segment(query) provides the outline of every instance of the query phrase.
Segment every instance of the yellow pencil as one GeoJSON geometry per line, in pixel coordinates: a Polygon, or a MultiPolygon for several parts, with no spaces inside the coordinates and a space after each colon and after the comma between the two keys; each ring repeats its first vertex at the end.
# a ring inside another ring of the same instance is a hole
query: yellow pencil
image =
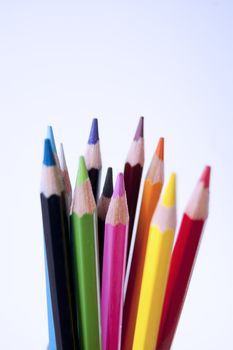
{"type": "Polygon", "coordinates": [[[156,345],[164,297],[172,249],[176,224],[176,179],[175,174],[172,174],[156,209],[150,225],[149,235],[147,245],[145,261],[141,288],[133,344],[133,350],[154,350],[156,345]]]}

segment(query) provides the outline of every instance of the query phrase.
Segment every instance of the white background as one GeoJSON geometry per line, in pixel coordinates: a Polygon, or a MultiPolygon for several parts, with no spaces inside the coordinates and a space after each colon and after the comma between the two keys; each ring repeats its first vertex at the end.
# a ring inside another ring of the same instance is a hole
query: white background
{"type": "Polygon", "coordinates": [[[53,125],[57,142],[63,141],[73,185],[79,155],[84,152],[92,117],[98,117],[100,132],[104,174],[107,166],[113,165],[115,176],[122,168],[139,116],[145,115],[146,169],[159,137],[165,136],[166,181],[170,172],[174,170],[178,175],[178,221],[204,165],[209,163],[212,167],[210,213],[190,288],[174,343],[173,350],[210,349],[232,349],[233,302],[232,259],[233,240],[232,223],[232,192],[233,169],[232,163],[233,137],[232,95],[233,87],[233,2],[200,0],[184,1],[118,1],[114,2],[90,1],[8,1],[0,0],[0,114],[1,184],[0,299],[0,349],[40,350],[45,348],[48,342],[43,251],[43,237],[39,197],[39,186],[44,137],[48,123],[53,125]]]}

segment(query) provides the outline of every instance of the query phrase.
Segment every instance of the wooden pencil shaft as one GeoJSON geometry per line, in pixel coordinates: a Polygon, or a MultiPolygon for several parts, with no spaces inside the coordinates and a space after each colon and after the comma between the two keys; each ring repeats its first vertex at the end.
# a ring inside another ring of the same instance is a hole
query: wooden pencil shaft
{"type": "Polygon", "coordinates": [[[142,350],[140,349],[154,350],[156,346],[164,298],[173,243],[176,224],[176,174],[172,173],[167,184],[152,218],[150,226],[144,266],[136,321],[133,345],[133,350],[142,350]]]}
{"type": "Polygon", "coordinates": [[[133,339],[140,293],[144,263],[150,222],[159,199],[162,188],[162,183],[158,183],[152,184],[150,181],[146,180],[144,186],[141,206],[140,211],[135,243],[132,260],[131,267],[125,300],[123,315],[122,345],[123,350],[131,349],[133,344],[133,339]]]}
{"type": "Polygon", "coordinates": [[[80,218],[74,211],[71,218],[72,224],[72,236],[73,258],[76,304],[78,319],[80,343],[82,349],[86,350],[101,349],[100,330],[99,307],[99,288],[97,260],[97,255],[95,224],[95,218],[94,214],[85,214],[80,218]]]}
{"type": "Polygon", "coordinates": [[[120,224],[114,226],[106,223],[105,230],[104,254],[103,271],[102,294],[102,300],[101,304],[102,308],[102,320],[103,342],[103,350],[116,350],[120,349],[121,339],[122,323],[123,301],[123,288],[125,273],[127,238],[127,226],[120,224]]]}
{"type": "Polygon", "coordinates": [[[103,260],[104,242],[104,235],[105,221],[98,217],[98,235],[99,253],[99,263],[100,281],[100,285],[102,285],[102,276],[103,260]]]}
{"type": "Polygon", "coordinates": [[[172,256],[166,292],[163,309],[157,346],[156,347],[157,350],[166,350],[170,349],[172,344],[179,320],[185,300],[195,261],[203,229],[204,221],[202,220],[192,220],[185,214],[184,214],[179,232],[172,256]]]}
{"type": "Polygon", "coordinates": [[[54,325],[53,317],[52,304],[50,288],[48,272],[47,260],[46,255],[46,248],[44,245],[44,254],[45,270],[46,284],[46,288],[47,308],[47,313],[48,323],[49,343],[49,349],[56,350],[56,339],[54,325]]]}
{"type": "Polygon", "coordinates": [[[74,318],[71,291],[71,274],[68,255],[69,243],[68,227],[67,224],[65,210],[65,200],[63,195],[62,196],[53,195],[47,198],[41,192],[41,200],[44,232],[49,279],[52,303],[54,325],[56,337],[57,349],[77,349],[77,337],[74,318]]]}
{"type": "Polygon", "coordinates": [[[174,230],[168,230],[165,232],[160,232],[157,228],[151,227],[148,242],[143,273],[142,285],[141,289],[134,337],[133,346],[133,350],[139,350],[144,349],[151,350],[155,349],[159,326],[160,319],[162,310],[162,306],[165,290],[171,253],[174,234],[174,230]]]}

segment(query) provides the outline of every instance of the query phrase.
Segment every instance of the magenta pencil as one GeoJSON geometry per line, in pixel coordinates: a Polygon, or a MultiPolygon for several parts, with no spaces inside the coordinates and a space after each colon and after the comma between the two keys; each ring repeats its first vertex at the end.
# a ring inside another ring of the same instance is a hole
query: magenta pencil
{"type": "Polygon", "coordinates": [[[103,259],[102,287],[101,300],[102,326],[102,350],[119,350],[121,342],[122,317],[123,307],[123,291],[125,272],[127,248],[129,217],[124,182],[124,176],[120,173],[118,176],[107,214],[105,224],[104,254],[103,259]]]}

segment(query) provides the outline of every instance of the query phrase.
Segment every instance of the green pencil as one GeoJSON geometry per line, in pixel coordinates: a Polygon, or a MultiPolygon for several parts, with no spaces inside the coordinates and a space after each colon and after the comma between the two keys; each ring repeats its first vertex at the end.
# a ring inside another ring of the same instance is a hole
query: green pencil
{"type": "Polygon", "coordinates": [[[101,349],[100,307],[99,282],[98,255],[96,224],[96,205],[92,191],[91,185],[85,163],[84,157],[80,157],[73,202],[71,221],[72,225],[71,235],[72,243],[75,286],[76,306],[77,311],[80,342],[81,348],[85,350],[97,350],[101,349]]]}

